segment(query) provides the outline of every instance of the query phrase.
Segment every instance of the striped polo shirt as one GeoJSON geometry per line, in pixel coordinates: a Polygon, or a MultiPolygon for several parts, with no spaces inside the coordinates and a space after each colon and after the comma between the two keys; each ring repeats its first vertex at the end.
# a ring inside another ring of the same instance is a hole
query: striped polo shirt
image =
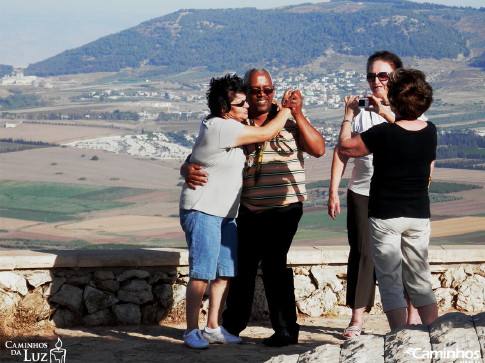
{"type": "Polygon", "coordinates": [[[262,144],[263,151],[259,173],[257,173],[257,147],[247,147],[248,159],[244,177],[241,199],[241,204],[245,206],[252,211],[261,211],[273,208],[286,206],[290,204],[306,200],[305,176],[303,152],[299,144],[299,130],[295,121],[290,119],[276,137],[262,144]],[[256,173],[259,177],[255,178],[256,173]]]}

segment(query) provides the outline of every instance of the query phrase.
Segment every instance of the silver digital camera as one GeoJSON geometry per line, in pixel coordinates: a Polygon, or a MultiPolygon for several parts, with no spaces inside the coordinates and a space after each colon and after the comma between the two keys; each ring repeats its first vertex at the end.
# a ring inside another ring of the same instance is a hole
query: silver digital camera
{"type": "Polygon", "coordinates": [[[359,97],[359,102],[358,107],[361,108],[365,108],[369,107],[369,99],[365,97],[359,97]]]}

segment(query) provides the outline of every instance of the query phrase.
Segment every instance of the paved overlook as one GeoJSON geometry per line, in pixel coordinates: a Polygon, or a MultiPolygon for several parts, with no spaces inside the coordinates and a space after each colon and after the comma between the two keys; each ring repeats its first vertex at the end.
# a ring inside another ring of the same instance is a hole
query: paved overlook
{"type": "Polygon", "coordinates": [[[341,337],[342,333],[349,320],[349,316],[335,316],[298,319],[301,326],[299,344],[278,348],[270,348],[262,345],[262,339],[273,333],[268,321],[254,322],[242,333],[243,343],[234,345],[212,345],[207,350],[195,350],[185,347],[181,339],[186,324],[146,324],[126,326],[118,326],[57,328],[52,331],[38,332],[36,337],[15,338],[14,342],[37,342],[39,347],[46,349],[28,349],[15,356],[15,349],[7,349],[13,342],[5,343],[1,337],[0,362],[24,362],[26,353],[28,359],[52,348],[59,344],[59,338],[66,353],[65,363],[115,362],[120,363],[198,362],[303,363],[342,363],[461,362],[483,362],[483,352],[485,348],[485,312],[474,315],[468,315],[458,312],[452,312],[443,315],[430,326],[409,326],[390,332],[385,315],[381,314],[366,316],[363,335],[345,342],[341,337]]]}

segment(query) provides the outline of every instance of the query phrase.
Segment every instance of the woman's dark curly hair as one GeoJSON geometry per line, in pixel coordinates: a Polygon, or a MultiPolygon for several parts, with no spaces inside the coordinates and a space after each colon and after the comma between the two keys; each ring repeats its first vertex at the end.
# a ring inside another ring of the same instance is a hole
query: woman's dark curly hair
{"type": "Polygon", "coordinates": [[[420,70],[409,68],[399,68],[390,74],[388,85],[388,98],[391,105],[399,114],[402,118],[410,120],[416,119],[428,110],[433,100],[433,88],[427,83],[425,74],[420,70]]]}
{"type": "Polygon", "coordinates": [[[206,93],[207,104],[213,116],[220,117],[223,111],[227,113],[230,111],[231,107],[230,103],[234,100],[236,93],[242,93],[246,94],[247,89],[240,77],[235,74],[229,74],[218,78],[215,77],[211,79],[209,89],[206,93]]]}

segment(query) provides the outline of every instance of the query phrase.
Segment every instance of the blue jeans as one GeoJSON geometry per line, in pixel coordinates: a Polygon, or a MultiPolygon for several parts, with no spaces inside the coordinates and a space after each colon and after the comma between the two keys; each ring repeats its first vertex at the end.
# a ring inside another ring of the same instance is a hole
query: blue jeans
{"type": "Polygon", "coordinates": [[[214,280],[217,276],[226,277],[231,277],[235,276],[237,265],[237,226],[234,218],[226,218],[209,215],[196,210],[190,210],[180,209],[180,222],[183,230],[184,230],[189,251],[189,277],[204,280],[214,280]]]}

